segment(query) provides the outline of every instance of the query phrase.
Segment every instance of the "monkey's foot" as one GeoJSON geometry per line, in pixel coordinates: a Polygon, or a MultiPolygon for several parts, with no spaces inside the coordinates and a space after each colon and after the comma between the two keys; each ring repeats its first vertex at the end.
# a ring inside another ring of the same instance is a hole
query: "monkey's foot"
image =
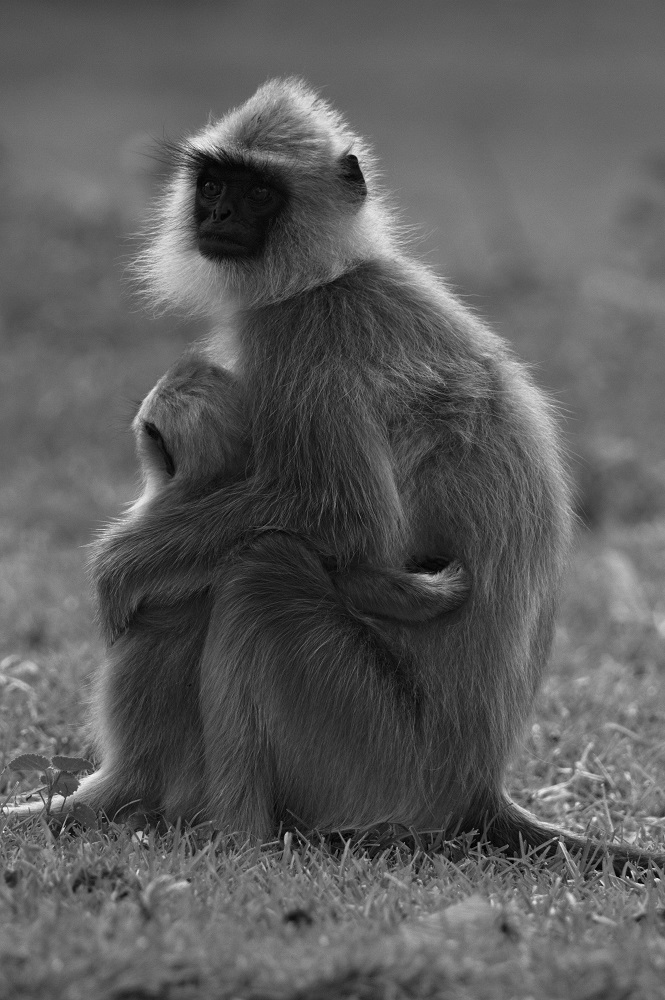
{"type": "Polygon", "coordinates": [[[0,817],[10,820],[20,821],[41,815],[47,817],[63,817],[74,809],[74,804],[70,797],[66,798],[59,795],[54,795],[48,808],[46,801],[40,798],[14,805],[0,805],[0,817]]]}

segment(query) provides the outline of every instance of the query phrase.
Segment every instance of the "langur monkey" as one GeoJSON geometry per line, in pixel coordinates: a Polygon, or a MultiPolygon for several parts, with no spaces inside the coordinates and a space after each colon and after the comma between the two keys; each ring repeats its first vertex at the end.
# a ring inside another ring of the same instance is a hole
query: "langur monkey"
{"type": "MultiPolygon", "coordinates": [[[[198,685],[200,780],[177,807],[185,819],[206,819],[225,832],[268,841],[282,823],[322,831],[394,824],[418,831],[481,832],[490,842],[514,852],[541,847],[552,853],[560,836],[570,849],[609,857],[616,870],[665,858],[619,845],[597,845],[541,823],[510,801],[503,788],[504,770],[532,704],[551,646],[559,585],[571,539],[570,494],[551,408],[507,347],[404,247],[378,183],[371,153],[334,110],[299,80],[270,80],[248,101],[175,148],[175,171],[137,269],[154,303],[205,315],[213,321],[209,357],[233,356],[232,378],[247,418],[248,458],[243,472],[196,492],[177,476],[102,535],[92,561],[102,624],[113,656],[151,607],[185,609],[207,590],[206,612],[191,604],[191,636],[200,636],[198,614],[207,622],[192,686],[198,685]],[[340,598],[334,579],[355,573],[437,567],[441,558],[468,573],[469,595],[455,610],[418,621],[362,616],[340,598]]],[[[164,731],[178,716],[181,684],[163,685],[164,731]]],[[[147,649],[144,694],[149,699],[161,665],[147,649]]],[[[157,713],[137,751],[149,755],[161,719],[157,713]]]]}
{"type": "MultiPolygon", "coordinates": [[[[83,780],[74,799],[53,798],[52,811],[58,813],[82,802],[117,818],[131,811],[156,813],[173,822],[183,815],[195,820],[204,797],[203,781],[205,757],[199,701],[199,665],[210,620],[214,576],[211,572],[208,586],[180,601],[160,603],[147,599],[132,617],[129,626],[112,645],[96,680],[90,729],[101,768],[83,780]]],[[[231,373],[192,351],[176,363],[144,400],[132,424],[143,477],[143,489],[120,523],[131,525],[157,497],[177,487],[194,498],[252,474],[248,421],[242,394],[231,373]]],[[[337,594],[341,606],[380,630],[382,619],[423,622],[459,607],[469,592],[466,575],[461,565],[440,560],[440,568],[404,569],[361,566],[331,573],[329,592],[337,594]]],[[[12,813],[27,816],[40,810],[40,802],[14,809],[12,813]]]]}
{"type": "MultiPolygon", "coordinates": [[[[129,809],[156,813],[173,822],[183,816],[196,819],[204,801],[205,752],[199,703],[199,666],[212,610],[215,575],[212,571],[207,586],[179,601],[144,601],[111,648],[97,680],[91,734],[103,766],[83,781],[74,800],[117,816],[129,809]]],[[[144,480],[142,493],[123,520],[128,527],[144,515],[147,507],[174,489],[190,495],[192,502],[209,492],[251,475],[251,449],[243,396],[229,372],[192,353],[179,361],[158,383],[141,405],[133,425],[144,480]]],[[[460,564],[449,563],[434,571],[409,572],[405,569],[352,568],[332,573],[328,593],[337,594],[340,605],[367,622],[377,616],[376,629],[383,619],[422,622],[459,607],[467,594],[466,576],[460,564]]]]}

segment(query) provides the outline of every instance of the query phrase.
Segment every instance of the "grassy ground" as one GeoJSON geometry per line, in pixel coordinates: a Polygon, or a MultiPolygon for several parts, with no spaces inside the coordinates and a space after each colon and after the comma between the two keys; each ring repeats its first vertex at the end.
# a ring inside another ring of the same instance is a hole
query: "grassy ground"
{"type": "MultiPolygon", "coordinates": [[[[605,1000],[665,996],[665,889],[657,879],[642,885],[604,873],[586,882],[565,857],[549,867],[454,851],[431,857],[401,849],[355,846],[335,852],[322,845],[279,842],[262,851],[231,848],[217,853],[178,834],[137,836],[125,829],[54,834],[42,823],[0,831],[0,999],[260,998],[541,997],[605,1000]]],[[[461,289],[506,333],[559,400],[579,489],[580,531],[568,580],[552,667],[509,780],[518,799],[547,819],[580,831],[662,846],[665,839],[665,454],[661,433],[665,416],[665,294],[665,166],[657,152],[635,158],[603,217],[603,254],[590,267],[549,266],[545,254],[516,253],[516,240],[501,241],[503,215],[490,204],[496,226],[474,274],[474,244],[454,229],[461,289]]],[[[110,176],[68,188],[74,167],[62,167],[46,190],[7,158],[0,173],[0,766],[18,752],[82,753],[87,683],[103,652],[92,623],[85,573],[85,543],[134,491],[134,458],[127,426],[136,404],[196,331],[172,320],[149,321],[122,289],[123,258],[130,254],[127,199],[110,176]]],[[[426,219],[439,162],[423,131],[409,206],[426,219]]],[[[374,68],[395,57],[402,41],[408,67],[417,68],[417,52],[405,22],[390,32],[377,24],[378,46],[363,45],[374,68]]],[[[247,90],[276,67],[266,39],[282,29],[270,20],[243,56],[247,90]]],[[[497,59],[513,57],[497,25],[484,41],[481,88],[508,79],[491,64],[491,40],[499,38],[497,59]]],[[[404,75],[403,101],[390,112],[411,123],[407,102],[426,90],[425,78],[404,75]]],[[[310,14],[303,24],[310,61],[329,59],[316,36],[322,25],[310,14]]],[[[58,152],[51,94],[43,134],[54,160],[58,152]]],[[[207,110],[203,69],[186,98],[207,110]]],[[[243,7],[228,6],[236,31],[251,36],[243,7]]],[[[86,91],[78,99],[104,102],[104,54],[93,100],[86,91]]],[[[53,80],[55,95],[75,86],[63,72],[53,80]]],[[[580,185],[603,147],[583,158],[580,185]]],[[[126,74],[127,107],[140,82],[126,74]]],[[[103,174],[104,146],[97,162],[91,151],[81,154],[103,174]]],[[[404,164],[397,142],[391,147],[393,170],[404,164]]],[[[530,220],[527,195],[517,205],[519,218],[530,220]]],[[[52,70],[43,44],[32,57],[52,70]]],[[[543,102],[548,74],[534,76],[543,102]]],[[[0,775],[0,794],[9,793],[13,778],[0,775]]],[[[596,76],[613,86],[608,61],[596,76]]],[[[154,92],[171,84],[163,66],[154,92]]],[[[70,8],[65,30],[78,40],[70,8]]],[[[157,56],[151,47],[146,58],[157,73],[157,56]]],[[[336,88],[353,90],[354,75],[336,88]]]]}

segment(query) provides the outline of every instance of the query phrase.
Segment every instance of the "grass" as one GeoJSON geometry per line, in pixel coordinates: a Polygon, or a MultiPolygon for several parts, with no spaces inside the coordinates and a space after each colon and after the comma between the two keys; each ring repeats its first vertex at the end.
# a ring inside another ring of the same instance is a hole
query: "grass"
{"type": "MultiPolygon", "coordinates": [[[[228,844],[218,850],[179,831],[141,834],[122,827],[55,833],[42,821],[2,829],[0,843],[0,998],[165,998],[475,998],[536,997],[581,1000],[662,997],[665,993],[665,888],[656,877],[641,885],[605,872],[586,881],[564,856],[549,866],[452,849],[432,856],[402,847],[279,841],[261,850],[228,844]]],[[[664,356],[657,299],[615,297],[616,282],[590,290],[572,279],[549,281],[536,274],[507,274],[486,288],[480,303],[552,386],[563,407],[580,490],[579,509],[593,529],[581,529],[566,590],[553,664],[509,780],[517,798],[545,818],[577,830],[656,845],[665,843],[665,598],[665,525],[662,442],[664,356]]],[[[101,658],[85,578],[85,543],[134,491],[134,459],[127,427],[132,409],[195,332],[167,320],[150,322],[122,292],[123,231],[112,206],[101,214],[83,205],[32,202],[28,210],[8,177],[0,210],[2,329],[0,484],[0,767],[19,752],[86,753],[83,723],[88,679],[101,658]]],[[[625,217],[617,215],[616,274],[651,289],[662,246],[656,241],[658,198],[640,217],[645,247],[642,258],[624,258],[625,217]]],[[[0,778],[0,794],[8,794],[14,780],[7,771],[0,778]]]]}
{"type": "Polygon", "coordinates": [[[571,998],[657,996],[664,961],[659,890],[604,876],[590,884],[569,873],[474,856],[454,865],[443,857],[405,856],[391,849],[374,858],[357,849],[334,856],[316,846],[277,845],[261,850],[191,851],[186,839],[150,837],[140,842],[123,830],[112,841],[100,835],[52,840],[33,831],[9,837],[14,860],[0,897],[14,915],[3,936],[4,997],[297,997],[456,997],[553,996],[571,998]]]}

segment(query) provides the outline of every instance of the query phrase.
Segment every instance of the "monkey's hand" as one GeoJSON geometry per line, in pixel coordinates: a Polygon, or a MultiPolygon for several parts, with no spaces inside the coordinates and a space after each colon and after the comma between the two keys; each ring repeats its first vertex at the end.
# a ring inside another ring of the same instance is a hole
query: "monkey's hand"
{"type": "Polygon", "coordinates": [[[210,512],[204,503],[200,512],[195,505],[161,502],[157,499],[148,507],[129,517],[112,524],[93,545],[90,572],[97,596],[98,619],[106,641],[112,642],[124,631],[142,601],[176,602],[204,589],[211,583],[215,566],[222,557],[224,538],[221,542],[204,529],[212,522],[210,512]]]}
{"type": "Polygon", "coordinates": [[[196,588],[193,584],[187,587],[184,573],[179,587],[176,568],[166,555],[160,559],[159,546],[150,544],[152,538],[138,527],[121,525],[112,527],[94,544],[90,570],[97,597],[97,616],[103,635],[108,643],[113,643],[126,628],[141,603],[148,598],[166,601],[186,596],[196,588]]]}
{"type": "Polygon", "coordinates": [[[410,571],[406,568],[360,565],[341,572],[332,572],[331,578],[339,594],[351,609],[364,615],[416,625],[427,622],[458,609],[465,601],[469,594],[471,586],[470,576],[460,561],[443,559],[428,560],[428,567],[420,566],[410,571]]]}
{"type": "Polygon", "coordinates": [[[113,526],[93,545],[90,571],[96,592],[97,604],[97,618],[103,635],[108,644],[112,644],[126,628],[132,616],[147,593],[145,568],[137,562],[137,540],[132,538],[133,533],[127,530],[117,531],[113,526]]]}

